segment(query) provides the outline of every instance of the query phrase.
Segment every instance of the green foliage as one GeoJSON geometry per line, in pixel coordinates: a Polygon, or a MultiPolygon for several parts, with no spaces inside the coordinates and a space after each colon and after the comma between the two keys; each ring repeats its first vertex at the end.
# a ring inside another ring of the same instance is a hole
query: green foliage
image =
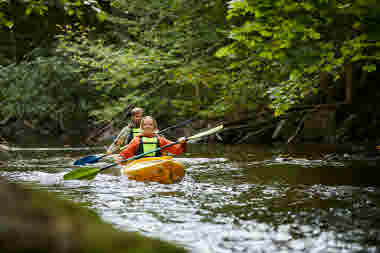
{"type": "MultiPolygon", "coordinates": [[[[220,0],[214,0],[205,2],[192,0],[188,1],[173,0],[169,1],[131,1],[84,1],[59,1],[60,5],[64,6],[66,16],[73,17],[68,25],[58,25],[59,34],[55,36],[57,42],[52,61],[58,59],[64,63],[62,70],[69,76],[73,76],[73,89],[95,91],[98,95],[95,102],[83,95],[83,103],[88,105],[89,115],[95,117],[99,122],[108,121],[116,117],[122,119],[119,114],[129,105],[134,104],[144,107],[148,113],[174,121],[179,117],[190,117],[196,114],[210,118],[219,117],[239,111],[247,111],[255,107],[263,93],[264,82],[257,84],[250,81],[257,73],[235,71],[231,76],[231,69],[227,69],[228,62],[221,61],[213,55],[217,49],[226,44],[225,29],[226,4],[220,0]],[[96,14],[105,23],[95,28],[88,28],[82,14],[86,8],[95,11],[86,17],[96,14]]],[[[20,1],[26,9],[23,13],[31,18],[41,15],[49,15],[55,4],[47,1],[20,1]]],[[[44,116],[35,107],[33,113],[25,114],[15,105],[7,109],[17,116],[34,115],[44,116]]],[[[25,69],[24,61],[14,68],[25,69]]],[[[14,70],[17,77],[22,72],[14,70]]],[[[23,78],[18,81],[21,87],[23,78]]],[[[50,101],[43,104],[50,105],[50,101]]]]}
{"type": "Polygon", "coordinates": [[[22,0],[10,1],[2,0],[0,3],[0,27],[5,26],[11,29],[13,27],[15,20],[21,18],[20,16],[15,17],[11,11],[17,6],[23,6],[25,16],[29,16],[33,15],[40,16],[45,16],[50,8],[57,8],[61,9],[65,11],[66,15],[70,16],[74,16],[79,19],[83,18],[83,15],[91,9],[96,11],[100,19],[105,19],[105,14],[99,5],[98,1],[92,0],[61,0],[57,1],[43,0],[22,0]]]}
{"type": "Polygon", "coordinates": [[[277,115],[282,113],[306,94],[314,92],[319,83],[319,76],[321,72],[329,73],[340,79],[344,65],[353,62],[357,65],[362,66],[364,71],[376,71],[376,64],[379,60],[379,47],[378,40],[380,33],[374,25],[380,23],[380,7],[376,1],[347,1],[343,4],[336,1],[321,1],[267,0],[261,1],[251,0],[229,1],[228,18],[232,24],[229,36],[234,42],[222,48],[215,54],[219,57],[225,57],[234,62],[231,66],[250,66],[253,72],[269,71],[275,75],[262,79],[262,75],[255,81],[266,80],[272,83],[268,92],[273,100],[272,105],[277,115]]]}
{"type": "MultiPolygon", "coordinates": [[[[103,105],[103,109],[92,111],[91,115],[96,116],[99,121],[108,121],[120,113],[127,104],[138,104],[157,117],[163,116],[167,118],[187,117],[199,114],[205,117],[216,117],[242,106],[241,99],[237,92],[230,96],[229,89],[231,79],[225,68],[225,64],[211,54],[223,43],[224,35],[216,30],[224,24],[224,4],[220,1],[211,1],[207,3],[200,3],[196,1],[111,1],[112,6],[129,15],[107,15],[108,25],[114,29],[117,25],[123,28],[112,34],[118,37],[117,43],[108,44],[109,38],[107,34],[102,38],[95,40],[87,35],[83,37],[82,32],[73,32],[70,27],[60,36],[59,53],[63,55],[69,55],[73,65],[79,65],[81,70],[90,74],[80,82],[94,85],[103,95],[100,99],[103,105]],[[225,94],[231,98],[227,100],[221,99],[225,94]]],[[[240,85],[248,84],[240,81],[240,85]]]]}
{"type": "Polygon", "coordinates": [[[319,92],[320,73],[329,73],[337,83],[343,76],[343,69],[346,64],[353,64],[358,72],[375,72],[379,57],[379,33],[377,27],[380,9],[375,0],[366,1],[356,0],[342,2],[321,0],[314,1],[276,0],[202,1],[162,0],[110,0],[106,1],[64,0],[57,1],[37,0],[26,1],[19,0],[22,15],[10,15],[17,13],[10,1],[0,1],[0,22],[9,28],[4,35],[9,35],[10,43],[24,43],[22,39],[17,40],[22,32],[21,17],[27,20],[44,17],[55,17],[53,10],[62,8],[64,20],[48,34],[55,34],[54,52],[47,56],[37,55],[26,59],[18,46],[14,47],[19,64],[5,66],[2,74],[6,88],[1,93],[7,104],[1,112],[19,117],[47,117],[57,120],[75,111],[88,112],[90,117],[95,117],[98,122],[107,121],[115,118],[126,119],[120,115],[129,104],[143,106],[149,114],[173,120],[200,115],[205,118],[227,117],[259,109],[270,100],[277,116],[306,97],[319,92]],[[62,98],[57,99],[57,90],[64,85],[62,98]],[[75,96],[73,92],[84,92],[83,96],[75,96]],[[104,23],[93,21],[94,17],[104,23]]]}
{"type": "Polygon", "coordinates": [[[79,75],[72,65],[68,64],[63,58],[40,56],[20,63],[1,67],[0,77],[1,83],[0,98],[3,105],[1,108],[0,115],[4,116],[31,120],[37,124],[47,122],[52,125],[58,125],[73,117],[73,115],[83,114],[95,107],[96,101],[88,100],[97,94],[87,89],[81,89],[78,85],[79,75]]]}
{"type": "Polygon", "coordinates": [[[101,18],[104,19],[105,14],[100,7],[100,3],[106,3],[105,1],[85,0],[58,0],[54,1],[44,0],[17,0],[13,1],[0,1],[0,64],[6,65],[13,61],[22,61],[24,55],[38,47],[51,48],[54,44],[54,36],[56,32],[56,24],[64,24],[78,22],[85,24],[100,25],[101,18]]]}

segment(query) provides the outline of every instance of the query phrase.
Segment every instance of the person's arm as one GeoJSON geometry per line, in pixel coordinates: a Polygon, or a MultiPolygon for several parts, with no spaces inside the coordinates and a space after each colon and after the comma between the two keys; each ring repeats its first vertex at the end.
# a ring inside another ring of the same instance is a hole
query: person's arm
{"type": "MultiPolygon", "coordinates": [[[[161,150],[164,151],[174,154],[178,155],[185,152],[186,150],[186,141],[182,140],[181,143],[177,144],[174,145],[164,149],[161,150]]],[[[158,136],[160,143],[160,145],[161,147],[165,145],[173,143],[173,142],[169,140],[162,136],[158,136]]]]}
{"type": "Polygon", "coordinates": [[[129,124],[128,126],[124,127],[116,138],[107,150],[107,154],[112,154],[119,153],[120,151],[121,146],[124,145],[124,144],[126,140],[129,136],[132,129],[129,124]]]}
{"type": "Polygon", "coordinates": [[[123,159],[127,159],[135,155],[136,152],[140,142],[140,138],[138,137],[134,137],[130,143],[127,146],[120,154],[120,155],[122,158],[123,159]]]}

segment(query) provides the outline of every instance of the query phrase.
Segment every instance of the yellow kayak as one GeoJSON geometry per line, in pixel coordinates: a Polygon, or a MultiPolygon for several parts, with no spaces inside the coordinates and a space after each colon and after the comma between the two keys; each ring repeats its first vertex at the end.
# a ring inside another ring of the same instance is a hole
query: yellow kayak
{"type": "Polygon", "coordinates": [[[129,179],[133,179],[137,181],[152,181],[161,183],[165,184],[169,184],[181,181],[183,178],[185,173],[183,164],[177,161],[173,160],[171,156],[163,156],[161,157],[153,157],[137,159],[130,162],[122,165],[121,173],[128,176],[129,179]]]}

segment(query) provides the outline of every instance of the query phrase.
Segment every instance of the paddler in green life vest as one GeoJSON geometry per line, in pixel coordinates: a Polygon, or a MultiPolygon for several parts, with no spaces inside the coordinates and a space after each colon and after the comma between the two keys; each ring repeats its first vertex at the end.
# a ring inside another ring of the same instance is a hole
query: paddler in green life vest
{"type": "MultiPolygon", "coordinates": [[[[122,160],[127,159],[133,156],[145,153],[163,146],[174,142],[168,140],[164,137],[156,134],[158,128],[157,123],[151,116],[145,116],[141,121],[140,127],[143,132],[136,136],[120,154],[122,160]]],[[[177,140],[178,144],[174,145],[158,151],[147,154],[145,157],[158,157],[167,152],[173,154],[180,154],[186,151],[186,138],[182,137],[177,140]]]]}
{"type": "Polygon", "coordinates": [[[136,107],[131,111],[131,119],[127,126],[123,128],[119,134],[107,150],[107,154],[115,154],[120,153],[122,147],[126,146],[133,138],[142,132],[140,128],[140,124],[141,120],[143,117],[144,111],[142,108],[136,107]]]}

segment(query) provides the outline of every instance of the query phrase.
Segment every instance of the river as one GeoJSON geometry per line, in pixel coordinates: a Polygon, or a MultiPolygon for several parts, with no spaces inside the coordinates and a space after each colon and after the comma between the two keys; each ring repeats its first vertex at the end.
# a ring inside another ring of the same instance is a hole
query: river
{"type": "MultiPolygon", "coordinates": [[[[29,187],[54,192],[61,198],[69,199],[93,210],[107,222],[122,230],[137,231],[150,237],[155,237],[182,245],[192,252],[202,253],[265,252],[380,252],[380,194],[379,159],[372,157],[365,159],[349,154],[333,152],[333,148],[327,148],[315,145],[307,146],[222,145],[190,144],[187,154],[174,158],[186,164],[186,175],[180,183],[166,185],[150,182],[137,182],[120,175],[118,168],[114,167],[98,175],[91,181],[81,180],[63,181],[63,175],[76,167],[71,165],[75,160],[88,155],[101,154],[105,149],[84,150],[70,149],[61,150],[51,149],[14,151],[12,159],[5,165],[0,165],[0,175],[11,181],[22,183],[29,187]]],[[[104,160],[93,165],[98,167],[107,166],[110,162],[104,160]]]]}

